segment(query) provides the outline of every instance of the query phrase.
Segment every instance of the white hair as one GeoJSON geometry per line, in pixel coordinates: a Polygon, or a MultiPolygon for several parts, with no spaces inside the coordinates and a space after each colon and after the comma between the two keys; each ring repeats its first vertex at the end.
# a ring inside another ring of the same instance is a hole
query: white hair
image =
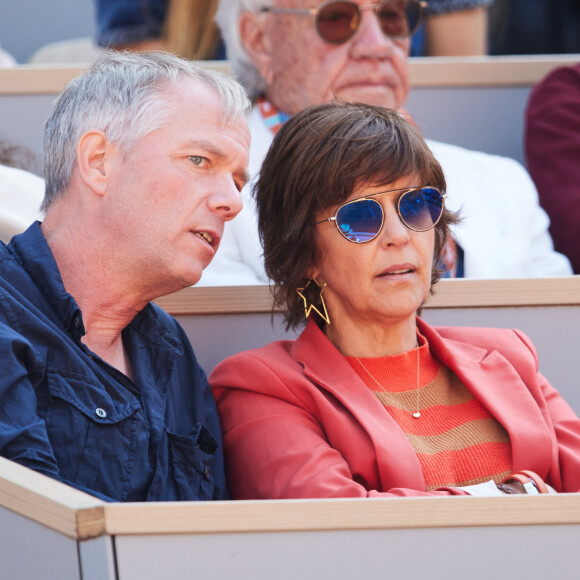
{"type": "Polygon", "coordinates": [[[220,0],[215,19],[219,27],[226,47],[227,57],[230,63],[233,75],[244,87],[251,98],[255,98],[259,94],[264,91],[266,87],[265,82],[247,54],[240,36],[239,23],[239,17],[244,12],[258,13],[262,7],[270,7],[274,4],[274,0],[220,0]]]}
{"type": "Polygon", "coordinates": [[[63,194],[68,186],[77,157],[77,146],[82,135],[92,130],[102,130],[109,141],[121,151],[127,152],[141,139],[151,132],[163,126],[167,114],[165,94],[180,81],[189,80],[201,83],[215,90],[222,105],[221,118],[224,127],[250,110],[250,102],[243,88],[231,78],[165,52],[139,53],[121,52],[108,52],[98,58],[92,67],[70,82],[55,102],[52,112],[45,125],[44,142],[44,171],[46,183],[45,197],[40,208],[44,211],[57,198],[63,194]]]}

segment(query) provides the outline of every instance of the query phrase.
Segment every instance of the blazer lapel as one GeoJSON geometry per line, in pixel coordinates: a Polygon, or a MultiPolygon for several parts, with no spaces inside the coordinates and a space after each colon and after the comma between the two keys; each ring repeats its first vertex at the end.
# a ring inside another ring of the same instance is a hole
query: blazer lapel
{"type": "Polygon", "coordinates": [[[495,350],[487,350],[471,344],[441,337],[436,330],[420,321],[421,330],[428,340],[433,352],[440,362],[452,370],[472,393],[504,427],[508,432],[512,446],[512,454],[513,470],[528,469],[535,471],[543,477],[547,475],[543,466],[550,465],[553,446],[549,430],[545,428],[546,424],[539,407],[530,391],[516,370],[502,354],[495,350]]]}
{"type": "Polygon", "coordinates": [[[303,366],[305,375],[313,382],[336,398],[366,432],[374,448],[379,476],[385,490],[389,488],[416,486],[416,489],[424,489],[425,485],[420,463],[412,446],[403,432],[378,400],[313,321],[309,321],[306,329],[293,345],[291,352],[293,358],[303,366]]]}

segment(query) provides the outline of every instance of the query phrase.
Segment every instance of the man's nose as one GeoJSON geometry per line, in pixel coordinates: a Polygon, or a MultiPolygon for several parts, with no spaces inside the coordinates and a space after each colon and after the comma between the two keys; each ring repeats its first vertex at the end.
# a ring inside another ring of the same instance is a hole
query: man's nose
{"type": "Polygon", "coordinates": [[[225,179],[220,184],[216,192],[212,194],[210,201],[211,209],[220,212],[223,216],[224,220],[228,221],[232,219],[242,210],[243,204],[241,193],[238,189],[233,178],[231,176],[225,179]]]}
{"type": "Polygon", "coordinates": [[[393,40],[384,33],[381,27],[375,5],[365,5],[360,8],[361,14],[359,27],[355,34],[351,40],[351,50],[354,57],[361,57],[388,58],[392,52],[395,45],[393,40]]]}

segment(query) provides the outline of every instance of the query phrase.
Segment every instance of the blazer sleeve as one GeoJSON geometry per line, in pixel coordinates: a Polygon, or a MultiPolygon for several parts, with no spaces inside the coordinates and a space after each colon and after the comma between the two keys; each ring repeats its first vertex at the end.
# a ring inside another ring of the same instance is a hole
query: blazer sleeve
{"type": "Polygon", "coordinates": [[[544,420],[552,428],[554,436],[554,445],[552,465],[546,481],[559,492],[580,492],[580,420],[572,409],[559,393],[538,370],[537,362],[538,360],[535,348],[527,336],[519,331],[515,331],[517,335],[533,354],[536,362],[536,384],[538,385],[539,393],[536,398],[544,416],[544,420]]]}
{"type": "MultiPolygon", "coordinates": [[[[267,361],[247,353],[241,353],[219,364],[210,377],[222,424],[226,470],[230,490],[234,499],[264,499],[356,497],[468,495],[460,489],[443,488],[429,492],[415,489],[398,488],[381,491],[367,488],[364,483],[355,480],[348,463],[340,452],[330,444],[322,423],[311,400],[307,401],[303,391],[297,387],[297,382],[308,380],[296,370],[290,371],[287,364],[276,365],[275,361],[267,361]]],[[[361,453],[373,453],[366,449],[361,449],[361,453]]],[[[377,461],[371,455],[369,461],[377,461]]]]}

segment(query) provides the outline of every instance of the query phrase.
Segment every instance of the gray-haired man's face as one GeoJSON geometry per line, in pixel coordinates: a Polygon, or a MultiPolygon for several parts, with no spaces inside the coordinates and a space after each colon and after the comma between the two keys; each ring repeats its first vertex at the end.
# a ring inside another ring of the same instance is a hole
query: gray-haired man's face
{"type": "MultiPolygon", "coordinates": [[[[375,11],[371,8],[365,8],[358,28],[350,40],[342,44],[329,44],[317,34],[313,15],[289,14],[243,14],[241,21],[242,37],[250,55],[267,84],[267,96],[280,110],[293,115],[308,106],[337,98],[344,101],[361,102],[398,109],[406,100],[409,89],[407,63],[407,56],[410,42],[408,38],[394,40],[386,36],[381,29],[375,11]]],[[[308,9],[316,5],[312,0],[281,0],[275,3],[275,7],[308,9]]],[[[357,4],[368,6],[366,0],[356,0],[357,4]]]]}

